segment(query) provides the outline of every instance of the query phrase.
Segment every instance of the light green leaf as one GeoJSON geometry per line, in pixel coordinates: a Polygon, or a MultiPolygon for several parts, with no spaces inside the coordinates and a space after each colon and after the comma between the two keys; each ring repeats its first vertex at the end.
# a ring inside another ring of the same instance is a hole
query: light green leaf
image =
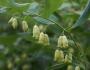
{"type": "Polygon", "coordinates": [[[88,2],[82,14],[73,26],[71,27],[72,29],[78,26],[86,20],[90,13],[90,0],[88,0],[88,2]]]}
{"type": "Polygon", "coordinates": [[[46,0],[46,5],[44,11],[43,9],[43,13],[42,16],[46,18],[49,18],[50,14],[51,14],[59,8],[64,1],[65,3],[65,0],[56,0],[58,1],[54,0],[46,0]]]}

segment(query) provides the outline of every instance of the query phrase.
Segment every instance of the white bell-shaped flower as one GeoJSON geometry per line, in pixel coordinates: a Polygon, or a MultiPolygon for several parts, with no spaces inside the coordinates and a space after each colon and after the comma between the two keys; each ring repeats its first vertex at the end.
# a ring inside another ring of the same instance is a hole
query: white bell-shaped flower
{"type": "Polygon", "coordinates": [[[69,62],[69,56],[67,55],[65,55],[65,62],[69,62]]]}
{"type": "Polygon", "coordinates": [[[37,43],[41,43],[44,44],[44,37],[45,39],[44,34],[43,32],[40,33],[39,42],[37,43]]]}
{"type": "Polygon", "coordinates": [[[75,70],[80,70],[80,68],[81,67],[77,66],[76,65],[75,70]]]}
{"type": "Polygon", "coordinates": [[[44,44],[46,45],[50,45],[49,40],[49,38],[47,34],[44,34],[44,44]]]}
{"type": "Polygon", "coordinates": [[[22,27],[23,31],[27,31],[28,29],[28,25],[26,21],[22,21],[22,27]]]}
{"type": "Polygon", "coordinates": [[[17,20],[18,19],[14,18],[13,19],[12,25],[14,29],[17,28],[18,25],[17,20]]]}
{"type": "Polygon", "coordinates": [[[63,47],[66,48],[68,47],[68,41],[66,36],[63,36],[63,41],[62,39],[63,43],[63,47]]]}
{"type": "Polygon", "coordinates": [[[12,23],[13,21],[13,16],[8,22],[8,23],[12,23]]]}
{"type": "Polygon", "coordinates": [[[34,36],[37,40],[39,38],[40,34],[40,30],[37,25],[34,25],[33,30],[33,38],[34,36]]]}
{"type": "Polygon", "coordinates": [[[74,70],[72,65],[68,65],[67,70],[74,70]]]}
{"type": "Polygon", "coordinates": [[[55,51],[54,60],[55,61],[60,61],[60,51],[58,49],[55,51]]]}
{"type": "Polygon", "coordinates": [[[58,40],[58,46],[56,47],[62,47],[63,45],[63,36],[60,36],[58,40]]]}

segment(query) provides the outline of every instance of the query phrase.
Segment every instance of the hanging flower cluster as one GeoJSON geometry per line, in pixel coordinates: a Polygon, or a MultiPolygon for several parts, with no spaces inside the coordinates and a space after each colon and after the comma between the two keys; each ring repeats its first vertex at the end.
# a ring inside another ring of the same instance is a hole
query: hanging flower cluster
{"type": "MultiPolygon", "coordinates": [[[[64,50],[63,49],[67,49],[69,46],[68,46],[68,40],[67,37],[64,35],[63,36],[59,36],[59,38],[58,38],[58,44],[57,44],[57,48],[54,55],[54,61],[58,61],[58,62],[64,62],[64,63],[72,63],[73,56],[72,56],[73,55],[72,52],[74,51],[72,49],[70,49],[71,52],[68,52],[64,54],[64,50]],[[62,50],[61,49],[62,49],[62,50]]],[[[40,32],[40,30],[39,27],[36,25],[33,26],[33,36],[34,38],[39,39],[38,43],[40,43],[40,44],[44,44],[44,45],[50,45],[50,43],[49,43],[49,38],[48,35],[45,33],[44,32],[40,32]]],[[[18,26],[18,23],[17,23],[17,18],[13,17],[9,21],[8,23],[12,23],[12,25],[15,30],[17,27],[18,26]]],[[[27,31],[29,28],[27,22],[26,21],[22,21],[22,28],[24,32],[27,31]]],[[[67,70],[74,70],[73,66],[72,65],[68,65],[67,70]]],[[[75,70],[80,70],[80,67],[78,66],[75,67],[75,70]]],[[[9,66],[10,67],[10,65],[9,66]]]]}
{"type": "Polygon", "coordinates": [[[39,38],[38,44],[39,43],[46,45],[50,45],[49,40],[49,39],[48,35],[43,33],[44,32],[40,32],[40,30],[38,26],[36,25],[34,25],[33,30],[33,38],[34,36],[37,40],[39,38]]]}
{"type": "MultiPolygon", "coordinates": [[[[8,24],[9,23],[12,23],[13,28],[16,29],[18,26],[17,18],[13,17],[9,20],[8,24]]],[[[29,29],[28,26],[27,22],[26,21],[22,21],[22,27],[23,31],[27,31],[29,29]]]]}
{"type": "Polygon", "coordinates": [[[60,36],[58,40],[58,46],[56,47],[67,48],[68,46],[68,41],[65,35],[64,36],[60,36]]]}
{"type": "MultiPolygon", "coordinates": [[[[68,65],[67,70],[74,70],[74,67],[72,65],[68,65]]],[[[81,67],[77,66],[76,65],[75,70],[80,70],[80,68],[81,67]]]]}

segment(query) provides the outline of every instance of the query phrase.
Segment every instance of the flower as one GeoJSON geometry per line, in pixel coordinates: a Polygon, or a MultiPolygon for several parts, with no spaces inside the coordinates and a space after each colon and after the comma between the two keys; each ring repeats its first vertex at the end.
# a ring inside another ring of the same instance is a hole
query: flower
{"type": "Polygon", "coordinates": [[[8,22],[8,23],[12,23],[13,21],[13,16],[8,22]]]}
{"type": "Polygon", "coordinates": [[[44,33],[42,32],[40,33],[39,42],[37,43],[44,43],[44,33]]]}
{"type": "Polygon", "coordinates": [[[63,47],[66,48],[68,47],[68,41],[66,36],[63,36],[63,41],[62,39],[63,43],[63,47]]]}
{"type": "Polygon", "coordinates": [[[62,50],[60,52],[60,60],[63,61],[64,61],[64,54],[62,50]]]}
{"type": "Polygon", "coordinates": [[[49,42],[49,38],[47,34],[44,34],[44,44],[46,45],[50,45],[49,42]]]}
{"type": "Polygon", "coordinates": [[[73,66],[72,65],[68,65],[67,70],[73,70],[73,66]]]}
{"type": "Polygon", "coordinates": [[[33,38],[34,36],[37,40],[39,38],[40,34],[40,30],[37,25],[34,25],[33,30],[33,38]]]}
{"type": "Polygon", "coordinates": [[[56,47],[62,47],[63,45],[63,36],[60,36],[58,40],[58,46],[56,47]]]}
{"type": "Polygon", "coordinates": [[[22,21],[22,27],[23,31],[27,31],[28,29],[28,25],[26,21],[22,21]]]}
{"type": "Polygon", "coordinates": [[[77,66],[76,65],[75,70],[80,70],[80,68],[81,67],[77,66]]]}
{"type": "Polygon", "coordinates": [[[54,60],[55,61],[60,61],[60,51],[58,49],[55,51],[54,60]]]}
{"type": "Polygon", "coordinates": [[[69,56],[67,55],[65,55],[65,62],[69,62],[69,56]]]}
{"type": "Polygon", "coordinates": [[[69,53],[69,61],[71,64],[72,60],[72,55],[73,54],[69,53]]]}
{"type": "Polygon", "coordinates": [[[68,41],[66,37],[67,36],[60,36],[58,40],[58,46],[56,47],[67,48],[68,46],[68,41]]]}
{"type": "Polygon", "coordinates": [[[16,18],[13,18],[12,25],[14,29],[17,28],[18,25],[17,20],[16,18]]]}

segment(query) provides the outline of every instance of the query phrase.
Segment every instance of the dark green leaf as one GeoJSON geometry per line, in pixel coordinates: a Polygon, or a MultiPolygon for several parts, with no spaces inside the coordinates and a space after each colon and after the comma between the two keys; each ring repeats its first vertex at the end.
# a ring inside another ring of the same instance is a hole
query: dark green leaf
{"type": "Polygon", "coordinates": [[[89,53],[90,51],[90,45],[85,51],[85,55],[89,53]]]}
{"type": "Polygon", "coordinates": [[[30,32],[22,32],[24,33],[19,33],[19,35],[20,35],[28,41],[33,42],[37,42],[37,39],[36,39],[32,36],[30,32]]]}
{"type": "Polygon", "coordinates": [[[89,0],[82,14],[76,22],[71,28],[74,28],[78,26],[86,20],[90,13],[90,0],[89,0]]]}
{"type": "Polygon", "coordinates": [[[43,10],[43,15],[42,16],[46,17],[44,18],[49,18],[50,14],[51,14],[58,9],[65,0],[56,0],[58,1],[54,0],[46,0],[46,5],[44,11],[43,10]]]}
{"type": "Polygon", "coordinates": [[[35,20],[41,23],[46,24],[54,24],[54,23],[46,19],[39,17],[34,17],[35,20]]]}
{"type": "Polygon", "coordinates": [[[58,21],[57,17],[51,14],[49,18],[49,20],[53,21],[54,22],[58,22],[58,21]]]}
{"type": "Polygon", "coordinates": [[[3,44],[11,44],[20,36],[18,35],[13,35],[13,36],[1,37],[0,38],[0,43],[3,44]]]}

